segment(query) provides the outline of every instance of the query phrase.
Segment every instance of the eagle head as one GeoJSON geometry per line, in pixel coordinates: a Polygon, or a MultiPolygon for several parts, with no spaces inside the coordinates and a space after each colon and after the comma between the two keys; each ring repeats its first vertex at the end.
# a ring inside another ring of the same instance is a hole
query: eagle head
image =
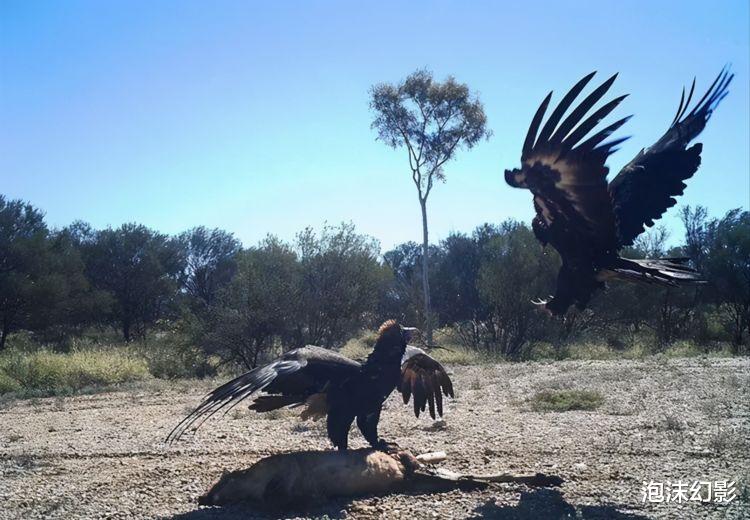
{"type": "Polygon", "coordinates": [[[529,187],[526,181],[526,172],[522,169],[515,169],[511,170],[505,170],[505,177],[506,183],[512,187],[528,189],[529,187]]]}
{"type": "Polygon", "coordinates": [[[387,344],[405,348],[415,334],[419,332],[417,328],[401,326],[396,320],[388,320],[381,325],[378,331],[378,338],[376,344],[387,344]]]}

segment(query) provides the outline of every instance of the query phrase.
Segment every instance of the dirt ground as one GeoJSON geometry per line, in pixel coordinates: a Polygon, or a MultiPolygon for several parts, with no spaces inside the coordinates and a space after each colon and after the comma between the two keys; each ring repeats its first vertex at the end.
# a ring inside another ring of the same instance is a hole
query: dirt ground
{"type": "MultiPolygon", "coordinates": [[[[750,518],[750,359],[655,359],[643,361],[575,361],[452,367],[457,398],[448,404],[444,423],[416,417],[393,396],[386,405],[380,430],[383,437],[417,453],[445,450],[449,459],[442,466],[462,473],[546,473],[564,478],[560,488],[531,489],[520,485],[496,485],[485,491],[465,493],[459,491],[426,496],[396,495],[329,502],[313,510],[286,513],[285,517],[364,518],[587,518],[618,519],[667,518],[750,518]],[[726,506],[709,503],[643,503],[643,481],[734,481],[738,498],[726,506]],[[606,400],[597,411],[532,412],[527,398],[541,390],[587,389],[600,392],[606,400]]],[[[241,469],[270,454],[301,449],[323,449],[329,447],[321,423],[300,423],[295,413],[286,411],[263,417],[238,408],[168,448],[161,442],[170,430],[211,387],[208,382],[182,382],[133,390],[75,397],[11,401],[0,408],[0,518],[171,518],[191,520],[269,517],[246,507],[203,508],[195,500],[226,470],[241,469]]],[[[353,429],[351,447],[365,446],[360,434],[353,429]]]]}

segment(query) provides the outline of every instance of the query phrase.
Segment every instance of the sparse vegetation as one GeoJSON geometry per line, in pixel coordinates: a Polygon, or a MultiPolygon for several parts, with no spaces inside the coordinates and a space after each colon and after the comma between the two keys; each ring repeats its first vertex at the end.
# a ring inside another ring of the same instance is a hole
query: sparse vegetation
{"type": "Polygon", "coordinates": [[[544,391],[536,393],[528,402],[532,410],[538,412],[562,412],[578,410],[589,411],[595,410],[604,402],[604,398],[599,392],[586,390],[561,390],[557,391],[544,391]]]}
{"type": "Polygon", "coordinates": [[[435,325],[433,356],[444,364],[461,365],[503,361],[554,361],[564,359],[647,359],[666,364],[672,358],[743,355],[750,335],[746,284],[750,212],[733,210],[720,219],[709,219],[704,208],[686,208],[681,212],[686,231],[682,247],[667,249],[665,229],[654,229],[625,253],[632,258],[687,254],[708,277],[706,286],[678,290],[617,283],[593,300],[586,311],[572,311],[562,320],[539,313],[529,301],[553,288],[559,260],[554,254],[541,252],[529,226],[514,221],[480,225],[470,234],[455,233],[428,249],[430,262],[423,262],[423,246],[408,242],[382,254],[376,239],[357,232],[352,224],[326,225],[318,233],[307,227],[291,243],[270,236],[255,246],[243,247],[230,233],[198,227],[173,238],[136,224],[98,231],[79,221],[61,230],[48,229],[41,211],[29,204],[0,196],[0,264],[0,293],[6,296],[0,304],[0,394],[62,393],[151,377],[171,379],[213,376],[220,369],[251,368],[291,348],[308,344],[337,348],[356,360],[366,358],[374,341],[373,329],[386,319],[396,317],[406,324],[426,328],[421,271],[429,263],[432,289],[431,324],[435,325]]]}
{"type": "Polygon", "coordinates": [[[6,352],[0,357],[0,383],[7,392],[16,392],[27,395],[38,395],[42,396],[72,393],[90,387],[98,387],[111,386],[133,381],[142,380],[150,377],[146,361],[121,350],[110,351],[101,350],[76,351],[68,353],[57,353],[44,350],[31,353],[6,352]]]}

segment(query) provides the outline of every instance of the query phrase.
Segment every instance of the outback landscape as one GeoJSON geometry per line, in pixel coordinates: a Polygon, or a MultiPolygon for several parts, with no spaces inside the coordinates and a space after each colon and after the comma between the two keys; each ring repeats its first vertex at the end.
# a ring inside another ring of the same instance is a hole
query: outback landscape
{"type": "Polygon", "coordinates": [[[160,0],[38,2],[0,1],[0,520],[157,519],[167,520],[292,519],[454,519],[547,520],[748,519],[750,514],[750,31],[748,0],[721,0],[709,9],[697,0],[630,0],[602,7],[601,1],[455,2],[449,0],[276,2],[160,0]]]}
{"type": "MultiPolygon", "coordinates": [[[[458,396],[447,402],[445,420],[416,419],[396,394],[385,404],[380,434],[417,454],[438,450],[447,451],[446,469],[468,473],[543,473],[564,479],[560,488],[531,488],[514,484],[495,484],[483,491],[410,496],[397,495],[340,500],[281,514],[286,518],[498,518],[503,519],[564,518],[633,519],[654,518],[746,518],[750,512],[750,365],[747,358],[678,358],[656,357],[640,360],[579,360],[449,366],[458,396]],[[705,503],[643,503],[643,482],[676,480],[734,480],[737,498],[728,505],[705,503]]],[[[225,508],[198,507],[197,500],[226,470],[244,469],[266,455],[296,450],[325,449],[329,446],[322,423],[300,422],[295,411],[283,411],[270,416],[254,414],[241,405],[225,416],[214,417],[194,434],[169,447],[162,443],[168,432],[216,382],[187,380],[173,383],[157,382],[102,394],[6,401],[0,410],[2,428],[0,443],[0,518],[163,518],[192,519],[273,518],[279,515],[239,505],[225,508]]],[[[353,447],[367,446],[358,432],[351,433],[353,447]]]]}

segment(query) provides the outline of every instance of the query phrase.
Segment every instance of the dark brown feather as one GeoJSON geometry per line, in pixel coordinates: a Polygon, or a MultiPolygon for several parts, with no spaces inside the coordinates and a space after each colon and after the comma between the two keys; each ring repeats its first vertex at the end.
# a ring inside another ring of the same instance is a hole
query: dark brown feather
{"type": "Polygon", "coordinates": [[[700,165],[702,146],[698,143],[688,148],[689,143],[701,133],[717,104],[722,100],[733,77],[727,70],[722,70],[701,99],[686,117],[681,117],[688,109],[695,85],[694,81],[686,102],[683,91],[675,120],[665,134],[653,145],[640,151],[618,174],[609,185],[615,213],[619,246],[632,245],[636,237],[663,215],[667,209],[675,205],[675,197],[683,194],[686,180],[693,176],[700,165]]]}
{"type": "Polygon", "coordinates": [[[274,410],[297,403],[300,403],[304,401],[304,397],[296,396],[263,395],[256,398],[248,408],[259,413],[266,412],[274,410]]]}
{"type": "Polygon", "coordinates": [[[402,365],[401,380],[399,387],[405,404],[409,402],[410,398],[414,399],[413,407],[415,415],[419,417],[422,412],[428,409],[431,417],[435,419],[436,415],[443,416],[443,395],[453,397],[453,388],[450,378],[441,364],[421,350],[413,349],[419,352],[407,358],[402,365]]]}

